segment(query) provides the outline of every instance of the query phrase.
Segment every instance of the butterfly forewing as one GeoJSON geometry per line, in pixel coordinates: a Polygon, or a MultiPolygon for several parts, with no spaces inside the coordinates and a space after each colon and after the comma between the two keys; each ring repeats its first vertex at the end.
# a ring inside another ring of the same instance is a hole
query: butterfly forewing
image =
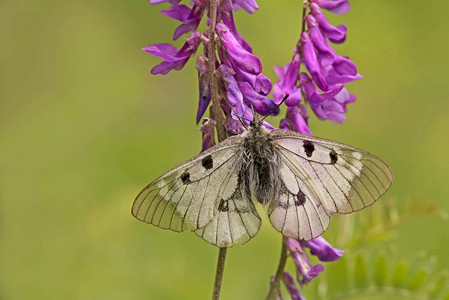
{"type": "Polygon", "coordinates": [[[311,199],[322,205],[328,212],[349,213],[360,210],[376,201],[391,185],[393,178],[392,170],[381,159],[365,151],[336,142],[283,130],[275,130],[270,133],[273,138],[278,153],[309,192],[311,199]]]}
{"type": "Polygon", "coordinates": [[[192,231],[206,226],[213,218],[216,213],[223,193],[233,193],[223,190],[223,182],[234,173],[237,157],[235,153],[239,151],[242,137],[237,136],[228,139],[224,142],[206,151],[173,169],[152,182],[142,190],[133,203],[132,213],[137,219],[165,229],[170,229],[174,231],[192,231]]]}

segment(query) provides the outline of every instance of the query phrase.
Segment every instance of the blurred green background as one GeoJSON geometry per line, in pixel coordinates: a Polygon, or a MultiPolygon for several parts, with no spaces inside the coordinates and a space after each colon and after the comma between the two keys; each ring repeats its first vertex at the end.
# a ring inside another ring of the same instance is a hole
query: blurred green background
{"type": "MultiPolygon", "coordinates": [[[[152,6],[146,1],[95,0],[63,1],[4,0],[0,2],[1,45],[0,174],[1,201],[0,254],[0,299],[210,299],[218,250],[191,233],[175,234],[137,221],[129,214],[133,199],[147,183],[172,167],[200,151],[201,136],[194,121],[197,103],[197,77],[193,59],[182,72],[172,72],[166,76],[151,76],[148,70],[160,61],[139,49],[151,43],[170,42],[177,22],[158,13],[168,5],[152,6]]],[[[336,47],[337,53],[349,56],[356,62],[363,79],[347,86],[358,99],[349,109],[347,123],[340,125],[318,121],[312,116],[310,126],[314,134],[360,147],[378,155],[390,164],[395,174],[395,181],[390,191],[375,205],[384,205],[387,198],[423,197],[435,201],[442,209],[449,210],[448,192],[449,140],[449,95],[447,50],[449,46],[449,1],[359,1],[353,0],[350,13],[340,16],[328,15],[333,24],[346,24],[349,29],[347,43],[336,47]]],[[[264,63],[264,73],[275,81],[273,66],[286,64],[299,35],[300,1],[281,1],[259,0],[260,10],[253,15],[240,11],[236,13],[237,27],[264,63]]],[[[229,250],[223,286],[222,299],[262,299],[268,290],[269,279],[276,269],[280,248],[279,236],[266,221],[259,234],[246,245],[229,250]]],[[[428,217],[401,227],[397,241],[398,256],[408,257],[422,250],[437,257],[440,267],[448,268],[449,226],[442,218],[428,217]]],[[[174,44],[180,47],[182,39],[174,44]]]]}

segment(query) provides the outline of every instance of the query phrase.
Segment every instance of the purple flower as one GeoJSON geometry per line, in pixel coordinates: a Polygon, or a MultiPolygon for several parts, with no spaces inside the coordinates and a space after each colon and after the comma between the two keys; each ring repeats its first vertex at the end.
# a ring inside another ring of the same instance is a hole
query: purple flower
{"type": "Polygon", "coordinates": [[[203,121],[201,126],[202,138],[202,148],[201,152],[202,152],[206,150],[215,145],[214,129],[216,124],[214,120],[210,118],[206,117],[203,121]]]}
{"type": "Polygon", "coordinates": [[[160,58],[165,60],[151,70],[152,75],[161,74],[165,75],[172,70],[181,70],[189,59],[196,51],[201,41],[202,34],[198,32],[193,32],[186,42],[180,50],[179,50],[170,44],[164,44],[166,43],[150,45],[142,49],[145,50],[144,51],[160,58]]]}
{"type": "MultiPolygon", "coordinates": [[[[358,74],[351,74],[351,66],[348,62],[349,60],[345,59],[348,61],[338,60],[337,64],[335,63],[332,65],[325,67],[321,69],[322,74],[324,75],[328,84],[331,85],[342,84],[351,82],[362,78],[362,75],[358,74]],[[337,68],[337,71],[334,67],[334,64],[337,68]]],[[[346,58],[340,57],[342,60],[346,58]]]]}
{"type": "Polygon", "coordinates": [[[304,246],[309,248],[311,254],[317,256],[320,261],[327,262],[338,260],[344,253],[344,251],[339,249],[333,248],[322,236],[319,237],[309,241],[304,241],[304,246]]]}
{"type": "Polygon", "coordinates": [[[301,295],[300,295],[299,291],[295,283],[294,279],[289,273],[284,271],[283,273],[282,280],[287,289],[291,296],[291,299],[294,300],[307,300],[301,295]]]}
{"type": "Polygon", "coordinates": [[[279,81],[274,84],[273,91],[273,100],[276,104],[280,104],[286,95],[290,96],[285,100],[285,104],[290,107],[295,106],[299,104],[301,100],[301,92],[300,88],[296,86],[299,74],[299,70],[301,62],[299,53],[295,53],[291,62],[286,65],[283,69],[279,67],[275,68],[279,81]]]}
{"type": "Polygon", "coordinates": [[[287,112],[286,119],[281,120],[281,128],[293,130],[304,134],[313,135],[310,130],[308,126],[307,121],[309,117],[307,113],[307,108],[301,104],[297,106],[288,107],[287,112]]]}
{"type": "Polygon", "coordinates": [[[314,278],[322,272],[323,272],[324,268],[321,264],[312,265],[312,264],[305,251],[305,248],[309,248],[311,254],[317,256],[320,261],[327,262],[338,260],[343,254],[343,250],[333,248],[323,237],[318,237],[318,238],[308,241],[292,239],[293,238],[286,238],[285,241],[287,248],[297,267],[299,273],[298,281],[301,285],[309,283],[314,278]]]}
{"type": "Polygon", "coordinates": [[[208,72],[208,64],[206,56],[199,56],[197,59],[197,64],[196,66],[198,71],[199,91],[199,102],[196,120],[197,125],[209,105],[211,99],[211,95],[209,87],[209,81],[207,76],[208,72]]]}
{"type": "Polygon", "coordinates": [[[196,4],[191,8],[185,5],[172,5],[168,11],[161,11],[164,15],[182,22],[183,24],[179,25],[176,29],[174,33],[173,40],[177,39],[182,35],[189,32],[194,31],[197,29],[202,17],[206,3],[201,3],[200,1],[199,5],[196,4]]]}
{"type": "Polygon", "coordinates": [[[323,93],[319,93],[309,76],[305,73],[300,73],[300,83],[305,94],[307,99],[318,118],[323,119],[328,119],[335,123],[341,123],[345,121],[346,117],[343,113],[346,111],[345,104],[350,102],[341,94],[340,97],[336,98],[338,94],[342,91],[343,85],[337,86],[333,89],[323,93]]]}
{"type": "Polygon", "coordinates": [[[310,281],[324,271],[324,267],[320,264],[312,265],[312,264],[300,242],[298,240],[291,238],[286,238],[285,242],[292,258],[294,261],[299,272],[298,276],[298,280],[301,285],[309,283],[310,281]]]}
{"type": "Polygon", "coordinates": [[[233,9],[236,10],[243,9],[247,12],[252,14],[253,13],[259,8],[257,3],[256,0],[232,0],[233,9]]]}
{"type": "Polygon", "coordinates": [[[228,102],[227,103],[226,99],[222,98],[220,102],[224,113],[226,122],[225,127],[228,134],[229,135],[234,135],[241,134],[244,130],[243,126],[239,119],[231,109],[228,102]]]}
{"type": "Polygon", "coordinates": [[[308,71],[309,71],[314,81],[321,90],[326,91],[328,90],[328,86],[325,78],[321,72],[321,68],[316,55],[315,49],[313,45],[307,32],[303,32],[301,36],[301,44],[304,57],[304,61],[308,71]]]}
{"type": "Polygon", "coordinates": [[[344,42],[346,38],[347,27],[344,25],[339,25],[335,27],[329,23],[319,7],[316,3],[310,3],[310,7],[312,15],[314,16],[324,36],[330,40],[331,42],[339,44],[344,42]]]}
{"type": "Polygon", "coordinates": [[[222,19],[223,23],[227,26],[235,38],[244,49],[249,52],[252,53],[252,48],[243,38],[237,31],[233,16],[232,10],[228,10],[228,11],[225,10],[222,15],[222,19]]]}
{"type": "Polygon", "coordinates": [[[310,38],[312,42],[314,47],[318,51],[319,60],[322,66],[327,66],[331,64],[335,61],[336,57],[335,51],[332,48],[327,41],[323,36],[319,27],[315,19],[312,15],[308,15],[306,19],[308,27],[310,38]]]}
{"type": "Polygon", "coordinates": [[[233,65],[246,72],[257,75],[261,73],[262,69],[262,65],[260,59],[256,56],[249,52],[241,46],[227,26],[222,23],[218,23],[216,27],[217,27],[217,32],[222,40],[222,44],[226,52],[227,58],[232,61],[233,65]]]}
{"type": "Polygon", "coordinates": [[[276,108],[276,104],[269,98],[256,92],[251,86],[248,82],[241,82],[240,85],[240,89],[248,106],[253,105],[254,111],[264,116],[267,115],[276,115],[280,112],[276,108]]]}
{"type": "Polygon", "coordinates": [[[235,72],[229,67],[225,65],[221,65],[218,69],[222,75],[223,80],[226,87],[227,92],[227,96],[228,102],[233,110],[238,116],[242,117],[245,112],[245,107],[243,101],[243,96],[241,91],[234,77],[235,72]]]}
{"type": "Polygon", "coordinates": [[[325,9],[333,13],[338,14],[343,14],[347,12],[350,8],[350,4],[348,0],[332,0],[334,1],[326,0],[310,0],[313,2],[320,6],[320,7],[325,9]]]}

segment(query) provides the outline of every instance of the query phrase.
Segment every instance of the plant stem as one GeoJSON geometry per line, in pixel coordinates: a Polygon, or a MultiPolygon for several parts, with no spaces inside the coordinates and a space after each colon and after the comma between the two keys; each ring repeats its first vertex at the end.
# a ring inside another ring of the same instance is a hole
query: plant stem
{"type": "Polygon", "coordinates": [[[282,242],[281,254],[277,270],[266,299],[268,300],[272,300],[276,299],[276,296],[280,288],[280,281],[285,267],[287,256],[287,248],[284,240],[284,236],[283,235],[281,240],[282,242]]]}
{"type": "Polygon", "coordinates": [[[212,299],[214,300],[218,300],[220,298],[220,294],[223,276],[224,272],[224,268],[227,251],[227,248],[220,248],[219,250],[219,254],[217,264],[215,280],[212,299]]]}
{"type": "MultiPolygon", "coordinates": [[[[209,76],[209,82],[211,94],[213,115],[216,122],[216,126],[218,141],[221,142],[227,138],[227,134],[225,128],[225,123],[223,113],[221,108],[219,91],[217,79],[215,74],[216,70],[216,49],[217,45],[215,37],[216,30],[215,29],[217,18],[218,0],[209,0],[209,26],[208,57],[209,68],[208,72],[209,76]]],[[[220,248],[217,264],[214,287],[213,292],[212,299],[217,300],[220,298],[220,294],[222,282],[227,251],[227,248],[220,248]]]]}
{"type": "Polygon", "coordinates": [[[215,70],[216,56],[216,48],[215,29],[217,18],[217,14],[218,0],[209,0],[209,21],[210,27],[209,31],[208,52],[209,74],[209,81],[211,93],[212,102],[213,106],[212,107],[214,116],[216,123],[217,134],[219,142],[226,140],[227,136],[224,124],[225,124],[223,115],[220,103],[220,99],[217,80],[215,75],[216,69],[215,70]]]}

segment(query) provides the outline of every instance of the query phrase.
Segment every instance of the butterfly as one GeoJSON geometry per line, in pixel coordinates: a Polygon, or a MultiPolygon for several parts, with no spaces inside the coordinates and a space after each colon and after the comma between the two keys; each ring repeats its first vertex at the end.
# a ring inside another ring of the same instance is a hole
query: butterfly
{"type": "Polygon", "coordinates": [[[297,239],[310,240],[320,236],[328,227],[332,213],[346,214],[358,211],[370,205],[382,196],[391,185],[393,180],[393,174],[389,166],[379,158],[363,150],[337,142],[282,129],[269,130],[262,126],[262,122],[251,121],[249,128],[240,135],[230,137],[222,142],[172,169],[146,186],[137,196],[132,207],[132,215],[143,222],[149,223],[161,228],[178,232],[193,231],[208,242],[219,247],[230,247],[234,244],[243,244],[256,235],[261,225],[261,219],[256,209],[254,200],[265,206],[271,225],[285,236],[297,239]]]}

